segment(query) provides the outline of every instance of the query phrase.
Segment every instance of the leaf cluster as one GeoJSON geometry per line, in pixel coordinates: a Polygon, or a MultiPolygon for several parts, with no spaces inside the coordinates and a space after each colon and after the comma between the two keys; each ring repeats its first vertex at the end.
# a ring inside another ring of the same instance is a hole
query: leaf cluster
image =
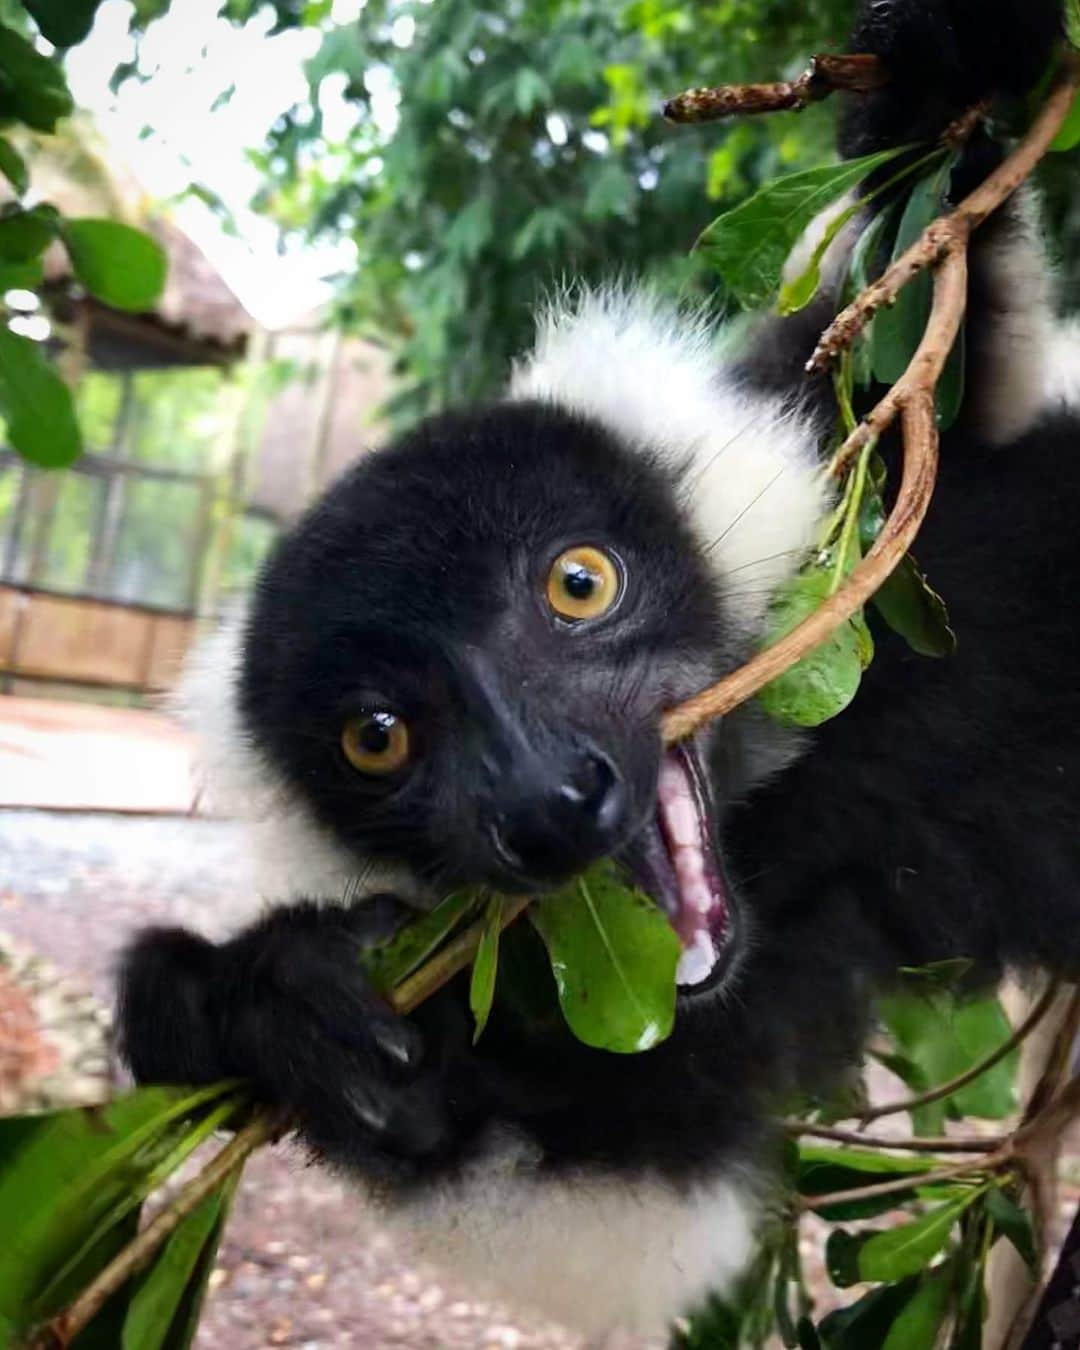
{"type": "MultiPolygon", "coordinates": [[[[0,136],[0,171],[14,194],[0,209],[0,297],[14,290],[39,290],[44,282],[44,254],[56,243],[66,248],[74,277],[87,292],[115,308],[138,311],[151,307],[165,283],[166,259],[157,243],[141,231],[104,219],[66,219],[49,204],[29,205],[30,169],[9,133],[0,136]]],[[[0,409],[12,448],[42,468],[59,468],[74,462],[83,448],[71,392],[40,344],[13,330],[8,321],[13,314],[0,300],[0,409]]],[[[0,24],[0,127],[6,133],[21,127],[44,133],[54,133],[59,120],[71,114],[74,106],[59,60],[42,54],[28,37],[11,25],[0,24]]],[[[88,33],[100,0],[21,0],[45,41],[63,49],[81,41],[88,33]]]]}
{"type": "MultiPolygon", "coordinates": [[[[1009,1170],[988,1169],[978,1157],[956,1175],[941,1179],[942,1159],[926,1152],[904,1157],[875,1148],[805,1142],[791,1146],[787,1159],[788,1186],[801,1205],[832,1225],[824,1253],[828,1278],[839,1291],[858,1291],[856,1299],[822,1317],[814,1307],[799,1261],[797,1210],[785,1210],[766,1231],[755,1267],[729,1302],[713,1300],[675,1343],[678,1350],[734,1350],[764,1346],[776,1334],[785,1346],[812,1350],[919,1350],[945,1343],[949,1350],[979,1350],[987,1307],[985,1278],[989,1253],[999,1239],[1012,1243],[1034,1275],[1038,1273],[1038,1243],[1030,1216],[1019,1203],[1017,1180],[1009,1170]],[[901,1183],[882,1194],[871,1193],[878,1183],[901,1183]]],[[[874,1052],[916,1093],[947,1082],[989,1056],[1010,1034],[997,998],[972,998],[961,991],[965,964],[950,962],[907,973],[904,990],[881,1003],[882,1032],[892,1047],[874,1052]]],[[[971,1082],[933,1104],[912,1106],[911,1119],[919,1133],[942,1134],[945,1120],[971,1116],[1002,1120],[1015,1109],[1016,1051],[971,1082]]],[[[852,1114],[850,1101],[832,1110],[820,1109],[818,1119],[825,1121],[852,1114]]]]}
{"type": "MultiPolygon", "coordinates": [[[[142,1088],[103,1107],[0,1119],[0,1350],[21,1350],[34,1344],[38,1329],[69,1306],[89,1284],[136,1236],[144,1203],[220,1128],[236,1121],[245,1107],[245,1095],[230,1083],[199,1089],[142,1088]]],[[[239,1173],[231,1173],[177,1225],[152,1259],[107,1300],[71,1343],[73,1350],[186,1350],[191,1345],[217,1245],[239,1173]]]]}

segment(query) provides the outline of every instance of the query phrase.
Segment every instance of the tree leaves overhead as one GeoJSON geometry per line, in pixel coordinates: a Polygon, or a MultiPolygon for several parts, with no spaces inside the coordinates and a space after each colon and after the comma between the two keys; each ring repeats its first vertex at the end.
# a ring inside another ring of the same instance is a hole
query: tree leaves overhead
{"type": "Polygon", "coordinates": [[[65,48],[75,45],[85,39],[93,24],[94,16],[101,0],[20,0],[23,5],[36,21],[43,36],[58,47],[65,48]]]}
{"type": "Polygon", "coordinates": [[[768,302],[777,291],[788,255],[814,217],[875,170],[905,152],[903,147],[836,164],[809,169],[770,182],[745,202],[715,220],[699,237],[696,248],[721,276],[743,305],[751,308],[768,302]]]}
{"type": "Polygon", "coordinates": [[[30,43],[9,28],[0,25],[0,118],[21,121],[33,129],[45,132],[53,132],[58,121],[72,112],[74,106],[60,67],[50,59],[38,53],[30,43]]]}
{"type": "Polygon", "coordinates": [[[115,308],[138,312],[151,308],[161,294],[166,279],[167,261],[163,250],[149,235],[117,222],[101,219],[75,219],[63,221],[60,230],[76,276],[91,294],[115,308]]]}
{"type": "MultiPolygon", "coordinates": [[[[762,50],[777,68],[839,38],[849,20],[848,0],[785,1],[765,9],[752,0],[702,10],[689,25],[682,0],[548,0],[516,8],[511,21],[506,6],[457,0],[410,7],[408,42],[394,25],[400,11],[387,0],[369,0],[354,23],[325,26],[320,49],[307,66],[310,96],[276,123],[266,150],[255,157],[266,182],[257,204],[287,230],[355,241],[357,265],[342,283],[338,310],[344,321],[394,344],[403,380],[390,412],[399,424],[451,403],[469,403],[502,385],[510,362],[531,341],[534,304],[566,275],[597,283],[620,271],[645,277],[672,293],[684,288],[702,298],[717,287],[702,265],[685,259],[692,242],[717,209],[705,198],[707,167],[714,150],[736,136],[729,198],[781,171],[813,163],[827,153],[834,111],[824,104],[795,119],[761,120],[744,130],[719,125],[701,136],[665,126],[657,112],[663,97],[721,67],[729,78],[760,78],[762,50]],[[359,118],[340,143],[328,145],[320,112],[320,85],[343,77],[359,118]],[[391,128],[384,111],[391,96],[395,109],[391,128]]],[[[153,17],[154,0],[141,0],[146,17],[153,17]]]]}

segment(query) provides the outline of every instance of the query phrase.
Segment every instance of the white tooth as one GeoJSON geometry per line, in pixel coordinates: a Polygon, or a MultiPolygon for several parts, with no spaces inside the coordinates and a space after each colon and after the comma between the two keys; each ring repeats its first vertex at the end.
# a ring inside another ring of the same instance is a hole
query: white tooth
{"type": "Polygon", "coordinates": [[[699,984],[711,973],[716,960],[716,953],[710,935],[702,929],[695,932],[693,944],[682,953],[677,966],[676,977],[677,984],[687,986],[699,984]]]}
{"type": "Polygon", "coordinates": [[[665,822],[673,844],[677,847],[692,847],[697,843],[699,834],[694,806],[686,795],[682,795],[667,802],[664,809],[665,822]]]}
{"type": "Polygon", "coordinates": [[[686,895],[691,905],[702,915],[708,915],[713,907],[713,898],[709,887],[704,881],[688,889],[686,895]]]}

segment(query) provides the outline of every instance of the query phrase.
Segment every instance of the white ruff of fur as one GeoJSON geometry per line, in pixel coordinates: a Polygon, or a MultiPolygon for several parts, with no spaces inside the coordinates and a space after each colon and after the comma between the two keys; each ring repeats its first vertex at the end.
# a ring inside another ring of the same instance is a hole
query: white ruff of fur
{"type": "Polygon", "coordinates": [[[729,615],[746,635],[759,632],[772,591],[797,570],[811,544],[830,497],[818,456],[818,435],[809,418],[776,399],[738,387],[721,367],[715,331],[704,320],[661,307],[646,291],[608,289],[578,294],[553,306],[541,317],[535,352],[514,369],[510,398],[545,400],[595,419],[630,445],[660,456],[681,478],[684,504],[729,599],[729,615]]]}
{"type": "Polygon", "coordinates": [[[681,1190],[653,1177],[624,1178],[585,1173],[558,1179],[536,1177],[528,1145],[508,1140],[498,1143],[462,1178],[394,1209],[390,1221],[406,1225],[410,1246],[431,1263],[458,1274],[475,1288],[515,1302],[598,1338],[617,1329],[660,1339],[674,1318],[699,1306],[710,1292],[726,1294],[751,1257],[760,1206],[752,1179],[735,1171],[681,1190]]]}

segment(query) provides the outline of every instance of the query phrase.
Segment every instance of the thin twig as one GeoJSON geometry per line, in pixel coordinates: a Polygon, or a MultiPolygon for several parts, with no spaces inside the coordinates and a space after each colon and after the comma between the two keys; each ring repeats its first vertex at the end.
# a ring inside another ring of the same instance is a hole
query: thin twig
{"type": "MultiPolygon", "coordinates": [[[[432,956],[432,958],[388,993],[386,998],[397,1013],[404,1015],[412,1011],[433,993],[471,963],[486,925],[482,918],[466,928],[432,956]]],[[[513,897],[505,900],[502,909],[501,928],[505,928],[522,914],[530,902],[530,897],[513,897]]]]}
{"type": "Polygon", "coordinates": [[[950,1096],[988,1071],[1005,1058],[1025,1040],[1045,1016],[1057,995],[1059,987],[1058,982],[1052,982],[1027,1015],[1010,1036],[991,1052],[960,1075],[921,1094],[870,1108],[860,1115],[860,1123],[864,1125],[886,1116],[907,1112],[936,1102],[950,1096]]]}
{"type": "Polygon", "coordinates": [[[27,1350],[62,1350],[87,1326],[111,1295],[148,1264],[176,1227],[257,1149],[277,1136],[282,1128],[281,1118],[277,1113],[266,1111],[260,1113],[217,1154],[214,1159],[178,1192],[175,1197],[97,1276],[64,1311],[35,1333],[27,1350]]]}
{"type": "Polygon", "coordinates": [[[886,66],[873,54],[823,55],[813,56],[808,69],[795,80],[689,89],[669,100],[663,106],[663,115],[668,120],[680,124],[708,122],[734,116],[793,110],[798,111],[839,91],[865,93],[884,86],[891,80],[886,66]]]}
{"type": "Polygon", "coordinates": [[[962,1137],[911,1137],[897,1138],[868,1135],[855,1130],[846,1130],[799,1120],[784,1121],[785,1132],[792,1137],[813,1137],[856,1146],[910,1152],[984,1154],[1004,1146],[1008,1136],[962,1137]]]}
{"type": "Polygon", "coordinates": [[[946,254],[965,247],[972,233],[1021,186],[1047,151],[1069,111],[1080,80],[1080,60],[1072,52],[1064,57],[1060,79],[1022,143],[967,197],[951,212],[932,222],[915,243],[833,320],[822,336],[807,366],[808,373],[824,370],[839,353],[849,348],[878,310],[891,302],[915,275],[941,261],[946,254]]]}
{"type": "MultiPolygon", "coordinates": [[[[1013,1163],[1012,1149],[1007,1144],[1002,1147],[977,1158],[930,1171],[915,1173],[911,1175],[852,1189],[816,1195],[800,1197],[798,1203],[801,1210],[813,1210],[896,1194],[974,1173],[996,1172],[1013,1163]]],[[[838,1149],[838,1161],[842,1161],[843,1153],[838,1149]]]]}

